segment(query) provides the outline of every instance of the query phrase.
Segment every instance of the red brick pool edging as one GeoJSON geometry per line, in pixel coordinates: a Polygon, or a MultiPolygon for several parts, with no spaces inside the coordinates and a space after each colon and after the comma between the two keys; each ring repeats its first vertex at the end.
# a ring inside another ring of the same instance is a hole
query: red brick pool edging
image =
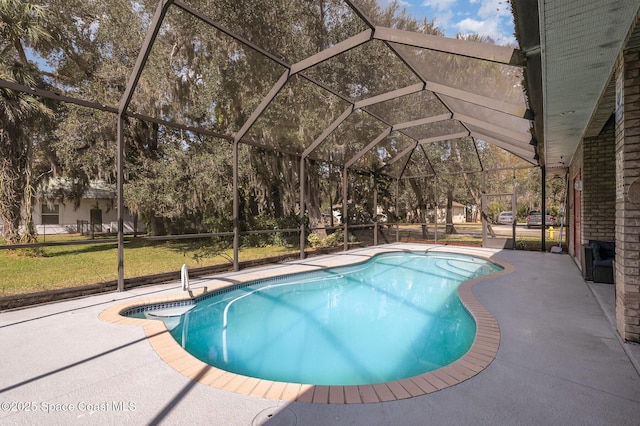
{"type": "MultiPolygon", "coordinates": [[[[389,382],[370,385],[336,386],[327,386],[278,382],[249,377],[225,371],[209,365],[199,360],[182,348],[160,320],[139,319],[122,316],[121,313],[132,308],[153,304],[187,300],[232,284],[227,282],[213,288],[203,288],[168,296],[127,302],[109,307],[100,314],[99,318],[106,322],[117,324],[142,326],[153,349],[166,363],[189,379],[223,390],[241,394],[277,400],[327,404],[375,403],[404,399],[428,394],[460,383],[478,374],[491,364],[497,354],[500,342],[500,331],[498,323],[488,310],[473,295],[472,288],[476,283],[514,272],[514,267],[508,263],[480,254],[473,254],[489,259],[505,269],[496,273],[466,281],[459,286],[458,293],[461,301],[476,322],[476,335],[469,351],[459,359],[442,368],[410,378],[389,382]]],[[[374,254],[396,250],[377,250],[374,254]]],[[[456,252],[455,248],[438,251],[456,252]]],[[[256,279],[250,276],[245,281],[256,279]]]]}

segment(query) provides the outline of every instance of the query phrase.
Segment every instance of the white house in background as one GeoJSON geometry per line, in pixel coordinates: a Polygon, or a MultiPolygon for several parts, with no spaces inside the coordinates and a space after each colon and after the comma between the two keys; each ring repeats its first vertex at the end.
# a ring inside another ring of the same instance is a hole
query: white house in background
{"type": "MultiPolygon", "coordinates": [[[[466,206],[460,203],[453,201],[452,206],[452,223],[456,224],[457,223],[466,223],[466,206]]],[[[446,205],[444,206],[438,206],[438,217],[437,221],[441,224],[446,222],[446,205]]]]}
{"type": "MultiPolygon", "coordinates": [[[[467,222],[466,206],[458,202],[453,201],[452,206],[452,223],[454,224],[467,222]]],[[[437,224],[444,224],[446,221],[446,205],[440,205],[437,209],[437,224]]],[[[427,223],[434,223],[434,211],[432,207],[427,209],[426,213],[427,223]]],[[[417,220],[415,213],[411,211],[407,213],[407,219],[412,222],[416,222],[417,220]]]]}
{"type": "MultiPolygon", "coordinates": [[[[62,200],[54,195],[62,193],[72,185],[70,181],[59,179],[51,179],[47,185],[41,188],[33,210],[33,218],[38,234],[42,235],[47,234],[80,233],[85,234],[93,232],[113,233],[118,231],[117,226],[116,193],[115,186],[102,181],[91,181],[89,187],[84,192],[77,208],[71,200],[62,200]]],[[[124,221],[124,232],[134,232],[134,217],[125,210],[124,221]]],[[[137,232],[144,232],[144,225],[136,222],[137,232]]]]}

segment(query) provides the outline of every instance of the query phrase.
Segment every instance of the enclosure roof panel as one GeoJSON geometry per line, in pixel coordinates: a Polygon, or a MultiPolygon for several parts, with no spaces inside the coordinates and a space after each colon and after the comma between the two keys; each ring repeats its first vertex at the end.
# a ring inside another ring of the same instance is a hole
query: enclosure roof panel
{"type": "MultiPolygon", "coordinates": [[[[52,89],[31,88],[0,79],[0,87],[22,90],[46,97],[158,124],[306,157],[326,160],[342,165],[371,167],[371,172],[389,170],[423,156],[425,161],[440,162],[443,156],[429,157],[425,144],[445,145],[459,155],[462,145],[476,160],[457,166],[477,168],[483,146],[468,150],[468,144],[451,140],[472,136],[497,145],[536,165],[537,157],[531,138],[530,113],[523,90],[523,54],[517,49],[489,44],[480,38],[444,38],[436,27],[382,10],[378,3],[365,0],[330,0],[325,2],[234,0],[168,0],[127,3],[113,0],[98,4],[102,17],[96,22],[77,21],[78,29],[93,32],[99,42],[85,53],[98,55],[110,68],[101,68],[93,75],[114,71],[114,79],[50,81],[52,89]],[[81,85],[102,85],[103,99],[83,99],[81,85]],[[125,27],[116,30],[108,8],[118,3],[118,19],[125,21],[125,27]],[[132,40],[125,52],[119,40],[132,40]],[[412,149],[422,152],[412,157],[412,149]],[[403,140],[397,146],[390,140],[403,140]]],[[[69,63],[59,68],[62,73],[78,76],[69,63]]],[[[68,16],[53,10],[58,19],[78,19],[69,9],[68,16]]]]}

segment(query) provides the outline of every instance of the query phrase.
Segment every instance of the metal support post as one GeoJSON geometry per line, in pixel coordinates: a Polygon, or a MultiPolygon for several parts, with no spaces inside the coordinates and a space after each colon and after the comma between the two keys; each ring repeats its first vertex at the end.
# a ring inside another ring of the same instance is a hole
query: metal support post
{"type": "Polygon", "coordinates": [[[542,197],[541,204],[542,208],[541,215],[541,224],[542,222],[541,231],[541,251],[546,252],[546,167],[542,165],[541,170],[541,187],[542,185],[541,196],[542,197]]]}
{"type": "Polygon", "coordinates": [[[343,174],[343,212],[342,219],[344,236],[343,234],[344,250],[348,250],[348,220],[347,201],[348,193],[347,189],[348,181],[348,168],[345,166],[343,174]]]}
{"type": "Polygon", "coordinates": [[[378,246],[378,226],[377,203],[377,176],[374,172],[373,177],[373,207],[374,227],[374,231],[373,242],[374,246],[378,246]]]}
{"type": "Polygon", "coordinates": [[[438,198],[438,191],[437,180],[437,176],[435,176],[434,179],[434,193],[435,207],[434,220],[435,224],[434,231],[434,244],[437,244],[438,232],[438,205],[439,207],[438,198]]]}
{"type": "Polygon", "coordinates": [[[305,212],[305,184],[306,180],[305,175],[305,158],[303,157],[300,161],[300,198],[299,202],[300,208],[299,216],[300,224],[300,259],[305,259],[305,228],[304,224],[305,212]]]}
{"type": "Polygon", "coordinates": [[[396,221],[396,242],[399,242],[399,178],[397,178],[396,183],[396,201],[395,205],[396,221]]]}
{"type": "Polygon", "coordinates": [[[234,231],[233,240],[233,267],[234,271],[239,271],[239,244],[240,238],[239,231],[239,187],[238,183],[239,179],[238,163],[239,151],[239,141],[235,139],[233,146],[233,233],[234,231]]]}
{"type": "Polygon", "coordinates": [[[173,0],[160,0],[158,4],[152,20],[131,73],[128,78],[126,86],[118,107],[117,130],[117,197],[118,203],[117,207],[118,233],[118,276],[117,291],[124,291],[124,219],[124,197],[123,193],[124,177],[124,152],[125,148],[124,139],[124,118],[156,38],[168,9],[173,4],[173,0]]]}
{"type": "Polygon", "coordinates": [[[482,237],[483,245],[486,246],[487,238],[487,223],[485,219],[486,215],[487,204],[486,199],[486,172],[484,169],[482,172],[481,194],[482,192],[481,204],[480,209],[481,215],[480,215],[482,227],[482,237]]]}
{"type": "Polygon", "coordinates": [[[516,189],[517,187],[516,174],[516,170],[514,167],[513,172],[513,186],[512,190],[513,194],[512,199],[512,233],[513,245],[512,249],[515,250],[516,248],[516,233],[517,211],[516,189]]]}
{"type": "Polygon", "coordinates": [[[124,120],[122,115],[118,115],[117,122],[117,210],[117,221],[118,225],[117,236],[118,243],[117,258],[117,266],[118,270],[117,277],[117,291],[121,292],[124,291],[124,219],[124,193],[123,189],[124,175],[124,128],[124,120]]]}

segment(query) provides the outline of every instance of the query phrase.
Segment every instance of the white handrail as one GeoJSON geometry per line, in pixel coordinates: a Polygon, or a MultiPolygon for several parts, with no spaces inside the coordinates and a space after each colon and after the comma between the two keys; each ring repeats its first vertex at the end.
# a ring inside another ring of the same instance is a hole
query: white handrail
{"type": "Polygon", "coordinates": [[[182,290],[187,291],[189,290],[189,279],[188,266],[185,264],[183,264],[181,270],[181,278],[182,290]]]}

